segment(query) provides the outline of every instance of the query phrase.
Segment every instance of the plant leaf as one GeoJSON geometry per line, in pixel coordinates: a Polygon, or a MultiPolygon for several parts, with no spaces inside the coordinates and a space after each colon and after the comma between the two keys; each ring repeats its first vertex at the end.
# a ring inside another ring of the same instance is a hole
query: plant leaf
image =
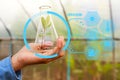
{"type": "Polygon", "coordinates": [[[51,23],[50,23],[46,26],[49,27],[51,26],[51,23]]]}
{"type": "Polygon", "coordinates": [[[41,17],[41,19],[42,25],[45,30],[46,27],[46,21],[44,17],[41,17]]]}
{"type": "Polygon", "coordinates": [[[46,19],[46,23],[49,24],[50,22],[50,16],[48,15],[46,19]]]}
{"type": "Polygon", "coordinates": [[[46,21],[46,27],[50,27],[51,25],[50,16],[47,16],[46,21]]]}

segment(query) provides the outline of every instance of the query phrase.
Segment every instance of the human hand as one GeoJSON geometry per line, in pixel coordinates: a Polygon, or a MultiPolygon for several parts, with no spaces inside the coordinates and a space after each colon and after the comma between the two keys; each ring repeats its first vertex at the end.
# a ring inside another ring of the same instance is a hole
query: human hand
{"type": "MultiPolygon", "coordinates": [[[[58,56],[55,58],[46,59],[42,58],[39,58],[34,55],[32,51],[28,50],[25,46],[18,52],[16,54],[12,56],[12,65],[15,71],[17,71],[24,67],[28,65],[39,64],[45,64],[57,59],[63,56],[64,56],[64,51],[60,50],[63,48],[64,44],[64,38],[62,37],[58,38],[57,41],[56,46],[52,49],[48,50],[44,50],[42,51],[43,55],[51,55],[55,53],[58,53],[58,56]]],[[[35,46],[33,42],[32,44],[31,42],[30,47],[36,49],[40,49],[40,47],[39,46],[35,46]]],[[[44,48],[48,47],[49,43],[47,46],[47,44],[42,47],[44,48]]],[[[40,51],[41,53],[41,50],[40,51]]]]}

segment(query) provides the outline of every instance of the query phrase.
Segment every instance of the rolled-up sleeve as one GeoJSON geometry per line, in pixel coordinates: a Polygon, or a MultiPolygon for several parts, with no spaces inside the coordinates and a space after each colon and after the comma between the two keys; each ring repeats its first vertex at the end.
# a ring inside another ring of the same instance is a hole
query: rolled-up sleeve
{"type": "Polygon", "coordinates": [[[11,57],[8,57],[0,61],[0,80],[22,80],[21,75],[21,71],[22,70],[18,71],[15,72],[12,66],[11,59],[11,57]]]}

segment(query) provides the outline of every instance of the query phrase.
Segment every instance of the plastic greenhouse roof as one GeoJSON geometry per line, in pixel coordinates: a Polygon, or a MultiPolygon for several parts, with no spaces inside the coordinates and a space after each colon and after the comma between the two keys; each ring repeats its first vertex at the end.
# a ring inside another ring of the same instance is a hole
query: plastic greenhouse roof
{"type": "MultiPolygon", "coordinates": [[[[0,7],[1,5],[0,10],[0,38],[10,38],[10,33],[12,36],[12,38],[17,39],[22,38],[23,31],[24,25],[28,18],[28,16],[25,11],[20,4],[20,3],[14,0],[8,1],[10,0],[1,0],[0,3],[0,7]],[[6,3],[7,2],[9,3],[6,3]]],[[[33,33],[35,33],[35,29],[31,26],[31,28],[29,28],[29,32],[30,31],[33,33]]],[[[32,38],[32,35],[28,35],[28,38],[32,38]]],[[[30,16],[30,13],[29,14],[30,16]]]]}
{"type": "MultiPolygon", "coordinates": [[[[7,30],[9,30],[9,31],[14,39],[22,39],[23,31],[24,26],[29,17],[38,12],[39,12],[39,11],[38,7],[44,3],[46,3],[42,0],[35,0],[37,1],[31,0],[1,0],[0,3],[0,36],[1,40],[3,38],[8,38],[10,37],[8,32],[7,30]],[[7,28],[7,29],[6,31],[5,25],[7,28]]],[[[116,11],[116,5],[115,7],[116,3],[114,1],[113,3],[113,12],[112,10],[113,14],[113,18],[115,26],[115,33],[114,33],[116,38],[120,38],[120,33],[119,29],[120,31],[119,25],[120,27],[120,17],[118,13],[118,9],[119,11],[120,9],[118,6],[116,11]]],[[[35,25],[33,23],[29,24],[32,25],[28,28],[29,34],[28,32],[27,38],[33,38],[35,37],[36,29],[35,25]]],[[[66,8],[66,12],[69,12],[69,9],[66,7],[69,6],[70,5],[66,5],[66,2],[64,5],[65,9],[66,8]]],[[[46,2],[48,1],[48,3],[45,4],[49,4],[49,1],[48,0],[46,0],[46,2]]],[[[71,7],[75,8],[74,6],[71,7]]]]}
{"type": "MultiPolygon", "coordinates": [[[[1,0],[0,3],[0,39],[9,38],[10,38],[9,34],[10,32],[10,35],[11,33],[13,39],[22,39],[24,26],[26,22],[29,18],[30,17],[34,14],[38,12],[39,12],[39,6],[42,5],[41,0],[37,0],[34,2],[35,1],[25,0],[1,0]],[[6,29],[7,27],[7,31],[6,29]],[[9,31],[9,33],[7,32],[9,31]]],[[[31,23],[28,29],[26,30],[30,32],[27,34],[27,38],[34,38],[36,31],[36,27],[35,23],[31,23]]],[[[45,2],[42,0],[43,4],[45,2]]]]}

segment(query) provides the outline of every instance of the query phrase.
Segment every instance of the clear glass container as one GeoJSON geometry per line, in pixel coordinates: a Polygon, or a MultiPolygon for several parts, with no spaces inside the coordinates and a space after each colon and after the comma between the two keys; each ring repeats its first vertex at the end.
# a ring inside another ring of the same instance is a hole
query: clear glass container
{"type": "MultiPolygon", "coordinates": [[[[53,22],[52,17],[50,14],[44,14],[40,16],[40,20],[38,25],[36,37],[35,42],[35,47],[36,45],[40,46],[40,49],[43,50],[48,50],[54,48],[56,45],[56,41],[58,37],[58,35],[53,22]],[[44,45],[48,45],[45,47],[41,47],[44,45]]],[[[51,11],[51,6],[41,6],[40,8],[39,6],[40,12],[41,13],[45,13],[43,12],[51,11]]],[[[36,52],[39,52],[40,50],[37,51],[36,49],[36,52]]]]}

